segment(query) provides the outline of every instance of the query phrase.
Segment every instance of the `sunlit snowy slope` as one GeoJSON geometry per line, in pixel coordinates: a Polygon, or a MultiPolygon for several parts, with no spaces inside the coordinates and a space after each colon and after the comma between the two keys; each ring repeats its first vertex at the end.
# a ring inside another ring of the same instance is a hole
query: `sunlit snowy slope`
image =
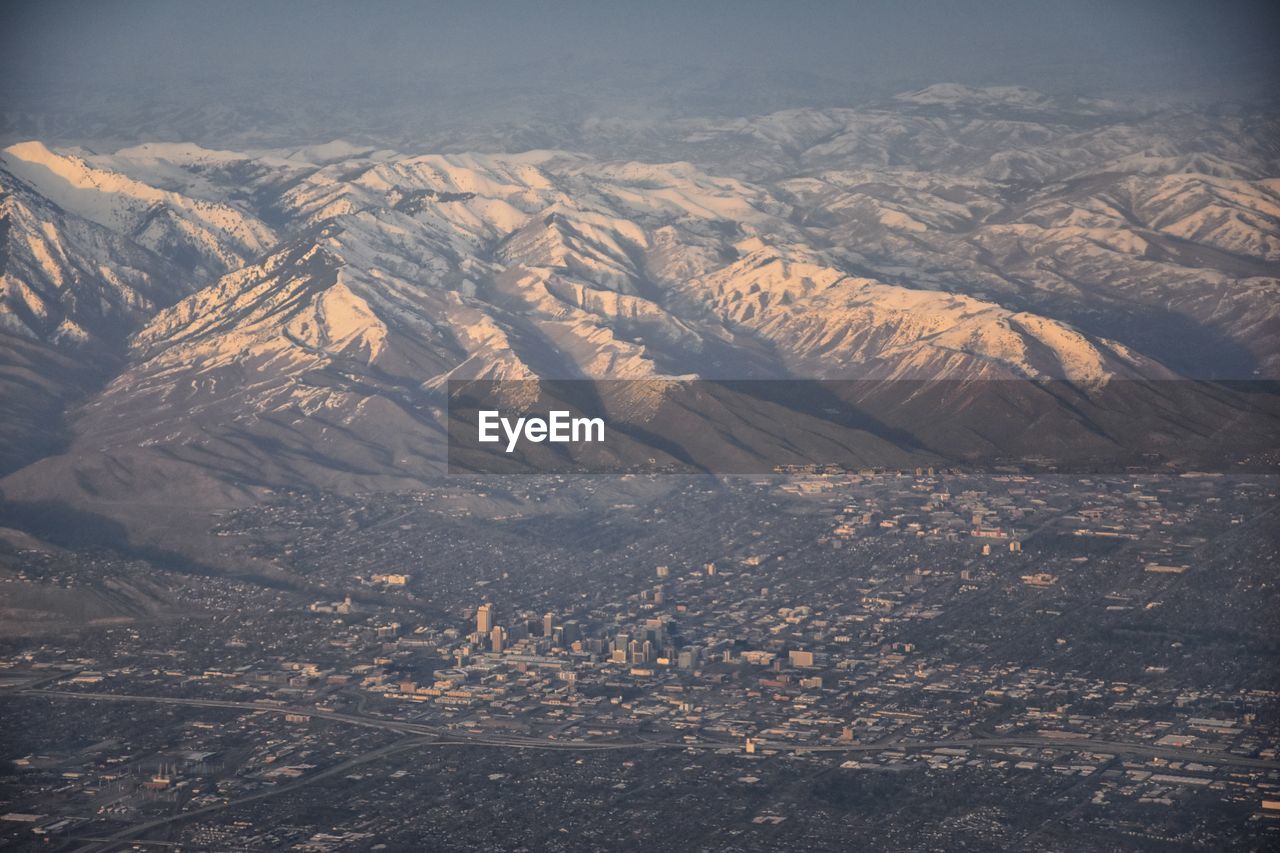
{"type": "Polygon", "coordinates": [[[131,492],[192,482],[231,497],[246,486],[405,487],[441,470],[443,385],[456,378],[782,378],[946,380],[1059,379],[1094,387],[1119,379],[1275,377],[1280,369],[1280,186],[1275,152],[1256,140],[1273,118],[1136,112],[1099,101],[1061,102],[1028,90],[934,86],[864,110],[803,110],[735,120],[680,121],[642,128],[582,127],[567,135],[564,150],[420,155],[352,143],[237,152],[164,142],[100,153],[21,143],[0,152],[4,212],[2,330],[6,405],[27,413],[6,425],[9,469],[54,450],[36,436],[62,435],[66,447],[5,481],[10,495],[131,492]],[[632,157],[638,146],[663,155],[658,163],[632,157]]]}

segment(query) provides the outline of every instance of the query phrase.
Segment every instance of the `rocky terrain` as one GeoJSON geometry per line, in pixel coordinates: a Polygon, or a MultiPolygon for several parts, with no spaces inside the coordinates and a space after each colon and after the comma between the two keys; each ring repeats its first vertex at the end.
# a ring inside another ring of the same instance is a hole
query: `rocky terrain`
{"type": "MultiPolygon", "coordinates": [[[[1131,381],[1280,379],[1280,174],[1275,115],[1236,108],[1215,114],[1044,96],[1026,89],[938,85],[855,110],[796,110],[747,118],[580,125],[561,133],[560,148],[512,153],[416,153],[341,142],[298,148],[225,151],[184,143],[144,144],[107,153],[21,142],[1,152],[0,386],[5,408],[2,487],[9,501],[60,501],[134,523],[140,507],[227,505],[281,486],[351,490],[411,488],[443,472],[445,387],[457,379],[807,379],[942,383],[934,390],[860,401],[876,414],[904,410],[901,426],[945,454],[927,420],[963,416],[968,382],[1064,380],[1081,389],[1131,381]]],[[[1153,429],[1181,442],[1179,412],[1148,405],[1132,440],[1153,429]]],[[[511,144],[509,137],[475,138],[477,151],[511,144]]]]}

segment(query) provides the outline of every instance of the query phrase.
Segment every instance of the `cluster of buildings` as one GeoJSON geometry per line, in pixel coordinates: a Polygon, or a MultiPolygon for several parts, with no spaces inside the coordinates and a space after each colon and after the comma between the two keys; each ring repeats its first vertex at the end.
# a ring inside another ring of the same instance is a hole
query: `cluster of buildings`
{"type": "MultiPolygon", "coordinates": [[[[429,731],[497,746],[671,748],[758,763],[776,756],[830,764],[849,773],[929,772],[1075,780],[1102,806],[1171,809],[1214,801],[1279,829],[1280,769],[1279,691],[1248,657],[1224,658],[1214,672],[1198,668],[1181,643],[1212,641],[1199,633],[1211,588],[1230,595],[1235,613],[1264,600],[1267,567],[1252,536],[1237,542],[1230,535],[1267,497],[1266,486],[1204,478],[964,478],[926,472],[818,476],[802,483],[752,483],[738,497],[750,506],[714,534],[691,540],[678,506],[607,508],[602,528],[619,519],[655,532],[641,550],[620,534],[617,555],[587,554],[597,569],[568,582],[536,582],[571,568],[548,563],[545,575],[493,570],[435,581],[399,563],[394,570],[361,568],[351,593],[299,605],[284,591],[256,599],[209,590],[236,605],[235,612],[102,630],[71,641],[37,640],[0,662],[0,687],[182,699],[176,733],[156,734],[135,705],[102,703],[118,742],[16,756],[15,772],[57,808],[14,801],[0,833],[37,814],[36,827],[77,816],[134,819],[161,806],[191,808],[295,783],[385,743],[386,731],[429,731]]],[[[396,547],[385,523],[376,533],[382,548],[396,547]]],[[[68,729],[84,721],[56,703],[68,729]]],[[[402,513],[386,512],[394,531],[407,524],[402,513]]]]}

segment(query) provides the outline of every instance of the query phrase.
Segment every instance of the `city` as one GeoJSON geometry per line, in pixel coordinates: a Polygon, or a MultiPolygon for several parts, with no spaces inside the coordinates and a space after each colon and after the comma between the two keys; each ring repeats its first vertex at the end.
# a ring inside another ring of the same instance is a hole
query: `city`
{"type": "Polygon", "coordinates": [[[27,853],[150,851],[681,853],[1203,853],[1280,851],[1280,4],[1260,0],[671,2],[20,0],[4,5],[0,55],[0,850],[27,853]]]}
{"type": "Polygon", "coordinates": [[[198,847],[398,848],[430,836],[441,849],[466,849],[489,832],[532,850],[649,842],[680,832],[691,845],[755,849],[863,838],[879,844],[1052,845],[1070,837],[1077,849],[1206,844],[1228,836],[1270,845],[1280,832],[1280,686],[1275,677],[1275,481],[1268,477],[971,474],[923,469],[742,478],[449,480],[436,492],[350,497],[294,493],[219,518],[218,532],[282,568],[275,588],[227,576],[166,573],[101,552],[66,574],[40,552],[9,549],[4,560],[18,579],[57,589],[123,587],[144,572],[156,587],[150,612],[6,642],[0,697],[10,732],[0,828],[7,846],[98,845],[157,840],[198,847]],[[481,519],[472,512],[508,499],[525,510],[481,519]],[[613,816],[585,827],[573,813],[585,805],[613,816]],[[570,496],[584,509],[574,518],[557,510],[570,496]],[[881,814],[870,822],[859,807],[874,803],[881,814]]]}

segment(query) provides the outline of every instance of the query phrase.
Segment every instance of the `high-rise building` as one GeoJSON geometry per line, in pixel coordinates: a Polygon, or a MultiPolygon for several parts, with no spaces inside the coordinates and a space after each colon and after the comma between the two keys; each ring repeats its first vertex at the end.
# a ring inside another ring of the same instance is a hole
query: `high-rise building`
{"type": "Polygon", "coordinates": [[[491,632],[494,626],[493,604],[486,602],[477,609],[476,616],[476,632],[487,635],[491,632]]]}
{"type": "Polygon", "coordinates": [[[554,626],[554,613],[548,612],[544,614],[542,622],[542,636],[550,638],[553,634],[554,626]]]}
{"type": "Polygon", "coordinates": [[[805,668],[814,666],[815,660],[813,651],[793,649],[789,651],[789,661],[792,666],[805,668]]]}
{"type": "Polygon", "coordinates": [[[680,669],[692,670],[700,663],[702,650],[699,646],[691,646],[683,649],[678,653],[677,664],[680,669]]]}
{"type": "Polygon", "coordinates": [[[493,653],[502,653],[504,646],[504,632],[501,626],[493,626],[490,633],[490,641],[493,653]]]}

